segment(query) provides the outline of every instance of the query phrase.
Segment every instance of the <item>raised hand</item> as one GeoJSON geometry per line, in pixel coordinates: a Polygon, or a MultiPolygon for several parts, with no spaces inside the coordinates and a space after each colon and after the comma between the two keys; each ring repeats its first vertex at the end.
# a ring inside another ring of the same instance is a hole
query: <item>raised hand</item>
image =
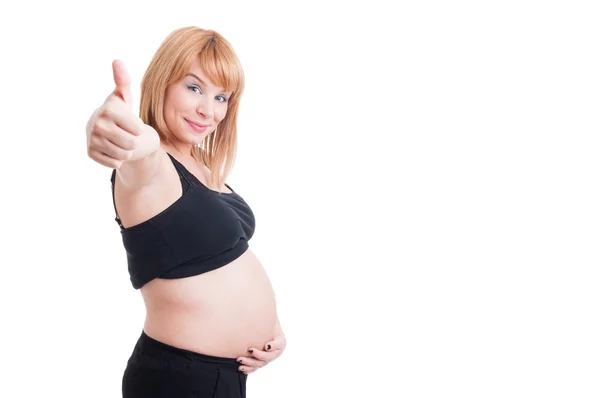
{"type": "Polygon", "coordinates": [[[119,169],[124,161],[141,159],[158,149],[160,142],[158,134],[152,127],[147,125],[133,112],[131,86],[129,74],[123,62],[115,60],[112,65],[115,88],[102,105],[92,115],[88,121],[86,128],[87,140],[87,151],[90,158],[107,167],[119,169]]]}

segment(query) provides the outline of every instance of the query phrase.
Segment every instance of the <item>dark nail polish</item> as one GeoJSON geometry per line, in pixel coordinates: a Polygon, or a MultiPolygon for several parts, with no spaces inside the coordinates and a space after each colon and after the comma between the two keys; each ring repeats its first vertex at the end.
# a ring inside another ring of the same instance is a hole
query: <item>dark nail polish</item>
{"type": "Polygon", "coordinates": [[[253,353],[253,350],[251,349],[248,350],[249,353],[253,353]]]}
{"type": "Polygon", "coordinates": [[[240,363],[242,362],[242,361],[241,359],[236,362],[240,363]]]}
{"type": "Polygon", "coordinates": [[[268,345],[267,346],[267,350],[270,350],[271,348],[270,344],[268,345]]]}

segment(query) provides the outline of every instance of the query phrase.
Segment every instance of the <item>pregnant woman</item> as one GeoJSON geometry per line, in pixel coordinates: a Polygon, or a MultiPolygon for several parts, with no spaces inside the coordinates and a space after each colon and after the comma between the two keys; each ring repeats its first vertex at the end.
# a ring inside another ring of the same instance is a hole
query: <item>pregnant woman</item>
{"type": "Polygon", "coordinates": [[[173,31],[163,42],[155,54],[142,80],[139,118],[133,111],[129,76],[124,64],[118,60],[113,62],[113,74],[116,88],[90,118],[86,127],[88,156],[100,164],[114,169],[111,177],[113,201],[126,255],[132,287],[141,291],[146,309],[145,323],[124,372],[122,386],[123,398],[176,397],[245,397],[247,375],[280,356],[285,348],[286,340],[278,319],[273,289],[263,267],[248,245],[255,228],[254,214],[243,196],[224,182],[233,166],[237,145],[237,114],[244,87],[244,75],[241,65],[230,44],[217,32],[196,27],[187,27],[173,31]]]}

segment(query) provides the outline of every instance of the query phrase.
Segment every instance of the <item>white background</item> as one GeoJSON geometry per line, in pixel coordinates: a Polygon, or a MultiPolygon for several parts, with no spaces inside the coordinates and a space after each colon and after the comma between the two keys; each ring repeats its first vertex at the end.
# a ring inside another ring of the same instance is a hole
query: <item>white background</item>
{"type": "Polygon", "coordinates": [[[279,315],[290,345],[282,357],[248,377],[248,397],[600,397],[599,174],[600,15],[592,1],[550,1],[276,2],[172,1],[152,3],[111,1],[67,3],[38,1],[0,6],[1,68],[2,272],[0,337],[2,371],[0,397],[120,397],[122,371],[143,325],[144,309],[140,294],[131,287],[110,193],[110,171],[87,158],[84,126],[90,114],[113,89],[111,61],[123,58],[132,76],[137,110],[140,80],[155,50],[170,31],[189,24],[219,31],[231,42],[245,69],[247,88],[240,110],[240,148],[230,184],[252,205],[258,223],[251,245],[268,272],[277,294],[279,315]]]}

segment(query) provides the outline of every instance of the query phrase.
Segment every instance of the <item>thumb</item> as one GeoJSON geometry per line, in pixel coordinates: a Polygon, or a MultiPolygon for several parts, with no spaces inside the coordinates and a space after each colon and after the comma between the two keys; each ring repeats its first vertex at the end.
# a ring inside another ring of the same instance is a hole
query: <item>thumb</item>
{"type": "Polygon", "coordinates": [[[125,103],[132,107],[132,103],[131,82],[129,74],[125,65],[122,60],[114,60],[112,64],[114,81],[116,86],[114,94],[121,98],[125,103]]]}

